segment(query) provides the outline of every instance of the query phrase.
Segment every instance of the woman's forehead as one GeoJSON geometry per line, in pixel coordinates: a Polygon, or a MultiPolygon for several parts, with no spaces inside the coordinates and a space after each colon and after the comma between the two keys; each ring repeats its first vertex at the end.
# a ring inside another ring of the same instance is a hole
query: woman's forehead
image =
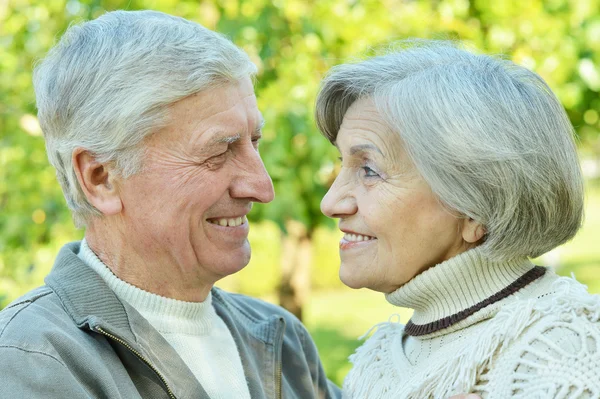
{"type": "Polygon", "coordinates": [[[347,112],[336,139],[336,145],[338,149],[346,151],[351,155],[361,152],[376,152],[386,156],[386,153],[393,153],[402,148],[402,143],[398,133],[394,132],[376,109],[373,104],[368,104],[366,109],[359,106],[347,112]]]}

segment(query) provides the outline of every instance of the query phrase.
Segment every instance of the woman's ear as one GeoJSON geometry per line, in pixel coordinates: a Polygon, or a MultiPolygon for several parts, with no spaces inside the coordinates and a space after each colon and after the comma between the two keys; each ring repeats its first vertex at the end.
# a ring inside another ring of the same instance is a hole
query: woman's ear
{"type": "Polygon", "coordinates": [[[474,244],[478,242],[483,239],[487,232],[486,228],[480,223],[471,218],[469,218],[464,220],[462,231],[462,236],[464,241],[468,243],[474,244]]]}
{"type": "Polygon", "coordinates": [[[87,150],[81,148],[77,148],[73,151],[72,158],[72,162],[79,184],[89,203],[97,209],[104,215],[108,216],[120,213],[123,208],[117,185],[117,177],[113,169],[106,163],[101,163],[97,162],[94,155],[87,150]]]}

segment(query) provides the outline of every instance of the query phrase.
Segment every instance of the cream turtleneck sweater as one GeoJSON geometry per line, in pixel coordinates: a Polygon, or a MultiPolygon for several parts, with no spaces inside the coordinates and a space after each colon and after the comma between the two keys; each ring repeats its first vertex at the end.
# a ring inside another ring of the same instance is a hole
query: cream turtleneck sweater
{"type": "Polygon", "coordinates": [[[232,336],[224,322],[217,314],[211,302],[212,298],[210,293],[204,302],[186,302],[160,296],[140,289],[116,277],[88,246],[83,239],[78,257],[99,274],[120,300],[125,301],[138,311],[173,347],[196,377],[211,398],[216,399],[228,399],[232,398],[251,399],[238,350],[232,336]]]}
{"type": "Polygon", "coordinates": [[[475,391],[485,399],[528,398],[600,398],[600,296],[588,294],[584,286],[571,279],[560,277],[549,270],[544,272],[525,259],[502,262],[495,262],[486,257],[480,248],[475,248],[425,271],[397,290],[385,296],[393,305],[415,309],[408,326],[392,322],[378,323],[376,332],[350,357],[353,367],[344,382],[344,398],[396,398],[409,399],[446,398],[456,394],[475,391]],[[523,275],[531,277],[525,286],[523,275]]]}

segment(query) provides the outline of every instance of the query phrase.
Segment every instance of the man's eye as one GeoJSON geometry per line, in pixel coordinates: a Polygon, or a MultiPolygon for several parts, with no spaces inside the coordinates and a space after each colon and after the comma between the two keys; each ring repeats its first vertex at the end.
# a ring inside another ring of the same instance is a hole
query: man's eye
{"type": "Polygon", "coordinates": [[[379,177],[379,174],[369,167],[368,166],[364,166],[360,168],[364,171],[364,177],[379,177]]]}
{"type": "Polygon", "coordinates": [[[226,160],[227,151],[220,154],[216,155],[215,155],[206,160],[207,163],[213,166],[216,164],[219,164],[226,160]]]}

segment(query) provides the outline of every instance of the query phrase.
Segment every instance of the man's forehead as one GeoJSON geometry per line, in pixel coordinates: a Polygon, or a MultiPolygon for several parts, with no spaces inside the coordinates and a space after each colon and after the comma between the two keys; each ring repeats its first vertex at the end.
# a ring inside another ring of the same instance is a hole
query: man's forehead
{"type": "Polygon", "coordinates": [[[256,107],[256,98],[253,86],[249,78],[244,78],[239,81],[224,83],[201,90],[191,94],[173,103],[169,107],[172,113],[174,111],[184,112],[192,110],[195,114],[199,114],[207,117],[222,112],[227,109],[235,107],[241,103],[245,103],[249,107],[256,107]]]}

